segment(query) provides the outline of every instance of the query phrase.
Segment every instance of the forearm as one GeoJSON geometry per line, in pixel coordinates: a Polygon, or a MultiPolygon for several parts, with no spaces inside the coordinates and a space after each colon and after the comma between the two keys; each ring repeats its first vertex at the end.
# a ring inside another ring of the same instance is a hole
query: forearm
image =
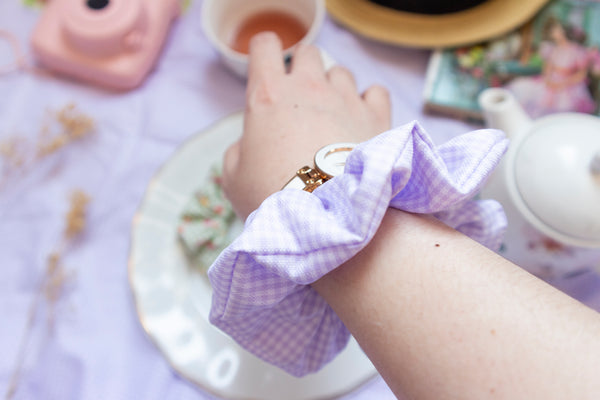
{"type": "Polygon", "coordinates": [[[372,242],[353,259],[312,285],[331,305],[350,330],[396,394],[421,399],[443,399],[447,398],[480,399],[489,397],[511,399],[593,399],[600,397],[600,382],[597,375],[597,367],[600,363],[600,318],[598,314],[546,284],[459,233],[430,218],[390,210],[372,242]]]}

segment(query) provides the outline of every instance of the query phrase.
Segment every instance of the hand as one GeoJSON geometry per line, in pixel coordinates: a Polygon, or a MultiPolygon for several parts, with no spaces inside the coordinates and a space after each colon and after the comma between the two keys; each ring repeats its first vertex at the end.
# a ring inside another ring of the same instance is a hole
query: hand
{"type": "Polygon", "coordinates": [[[244,120],[244,131],[241,139],[230,147],[225,154],[223,173],[223,187],[237,214],[244,220],[269,195],[281,189],[301,166],[312,165],[315,152],[325,145],[337,142],[362,142],[388,129],[390,125],[390,102],[387,90],[379,86],[372,86],[360,96],[353,77],[347,69],[337,66],[325,72],[318,48],[307,45],[300,45],[293,55],[291,70],[287,73],[284,65],[281,43],[275,34],[263,33],[253,37],[250,46],[249,69],[244,120]]]}

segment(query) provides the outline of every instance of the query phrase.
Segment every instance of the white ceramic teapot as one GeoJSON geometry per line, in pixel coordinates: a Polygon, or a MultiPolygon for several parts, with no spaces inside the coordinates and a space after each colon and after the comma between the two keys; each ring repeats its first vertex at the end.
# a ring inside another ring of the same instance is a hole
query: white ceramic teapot
{"type": "Polygon", "coordinates": [[[504,206],[508,221],[508,226],[503,247],[500,251],[505,257],[544,279],[563,278],[588,269],[600,269],[600,118],[582,113],[562,113],[545,116],[532,122],[511,93],[502,88],[491,88],[483,91],[479,97],[479,103],[484,112],[486,122],[489,127],[503,130],[510,140],[509,148],[497,171],[493,174],[481,193],[483,198],[494,198],[504,206]]]}

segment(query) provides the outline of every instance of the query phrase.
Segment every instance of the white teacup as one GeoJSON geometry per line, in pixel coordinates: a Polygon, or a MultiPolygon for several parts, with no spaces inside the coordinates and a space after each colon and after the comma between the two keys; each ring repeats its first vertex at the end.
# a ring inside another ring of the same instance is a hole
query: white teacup
{"type": "Polygon", "coordinates": [[[304,27],[305,32],[298,42],[286,47],[284,55],[287,57],[298,43],[313,43],[322,25],[326,11],[324,0],[204,0],[202,8],[202,25],[205,33],[219,53],[224,64],[237,75],[243,78],[247,76],[248,55],[242,51],[233,49],[239,30],[251,19],[265,13],[280,13],[291,17],[304,27]]]}

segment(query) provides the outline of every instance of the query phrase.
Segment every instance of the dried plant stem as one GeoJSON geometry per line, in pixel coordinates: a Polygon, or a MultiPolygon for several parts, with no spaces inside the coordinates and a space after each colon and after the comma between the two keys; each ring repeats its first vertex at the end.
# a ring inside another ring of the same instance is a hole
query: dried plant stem
{"type": "Polygon", "coordinates": [[[12,399],[16,392],[19,383],[24,362],[26,358],[29,340],[37,312],[38,305],[42,297],[42,289],[38,290],[32,303],[29,309],[27,322],[25,328],[24,334],[19,345],[19,350],[17,354],[17,360],[10,379],[7,391],[5,395],[5,400],[9,400],[12,399]]]}
{"type": "Polygon", "coordinates": [[[75,240],[83,231],[86,225],[86,216],[87,206],[90,200],[89,196],[81,190],[77,190],[72,193],[70,200],[70,207],[65,217],[65,227],[62,241],[55,251],[49,254],[45,271],[42,281],[36,291],[35,296],[29,309],[25,330],[20,343],[15,366],[13,370],[5,396],[5,400],[9,400],[13,398],[17,391],[26,357],[31,334],[42,299],[48,306],[48,323],[51,327],[54,323],[54,307],[63,293],[65,284],[69,279],[69,275],[62,263],[62,255],[67,245],[75,240]]]}

